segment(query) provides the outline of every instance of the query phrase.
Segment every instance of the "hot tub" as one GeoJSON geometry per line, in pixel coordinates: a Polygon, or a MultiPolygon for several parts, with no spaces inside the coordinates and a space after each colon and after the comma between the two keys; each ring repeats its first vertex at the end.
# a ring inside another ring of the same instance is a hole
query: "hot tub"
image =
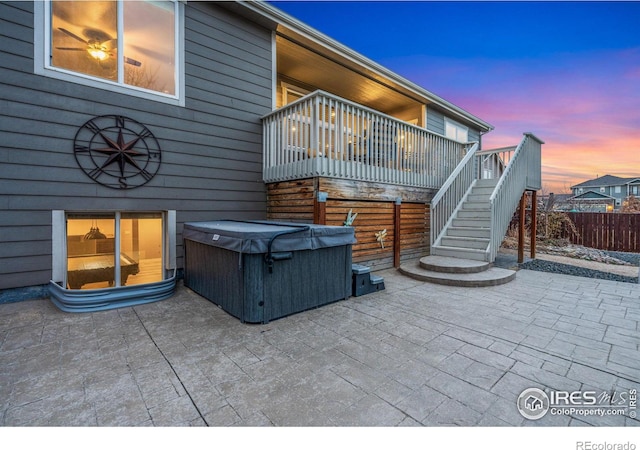
{"type": "Polygon", "coordinates": [[[352,290],[351,247],[355,240],[353,227],[344,227],[260,221],[221,221],[185,223],[183,232],[184,244],[184,284],[243,322],[254,323],[263,323],[292,314],[348,298],[352,290]]]}

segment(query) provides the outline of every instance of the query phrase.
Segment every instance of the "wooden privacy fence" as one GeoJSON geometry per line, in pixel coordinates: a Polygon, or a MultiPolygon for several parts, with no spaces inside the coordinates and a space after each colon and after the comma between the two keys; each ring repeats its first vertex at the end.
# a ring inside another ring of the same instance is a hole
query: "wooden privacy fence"
{"type": "Polygon", "coordinates": [[[568,216],[573,222],[578,232],[578,236],[573,235],[566,227],[563,235],[575,244],[603,250],[640,253],[640,214],[613,213],[569,212],[568,216]]]}

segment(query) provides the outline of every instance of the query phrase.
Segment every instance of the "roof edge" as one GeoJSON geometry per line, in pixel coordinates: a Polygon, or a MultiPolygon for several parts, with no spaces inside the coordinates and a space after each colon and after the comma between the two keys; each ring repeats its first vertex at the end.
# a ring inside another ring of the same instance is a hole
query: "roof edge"
{"type": "Polygon", "coordinates": [[[496,128],[487,122],[420,86],[412,82],[341,43],[279,9],[261,0],[238,0],[234,2],[244,7],[248,10],[261,15],[274,23],[290,28],[294,31],[356,63],[364,66],[383,77],[387,78],[400,85],[414,94],[448,111],[463,117],[480,128],[481,131],[488,132],[496,128]]]}

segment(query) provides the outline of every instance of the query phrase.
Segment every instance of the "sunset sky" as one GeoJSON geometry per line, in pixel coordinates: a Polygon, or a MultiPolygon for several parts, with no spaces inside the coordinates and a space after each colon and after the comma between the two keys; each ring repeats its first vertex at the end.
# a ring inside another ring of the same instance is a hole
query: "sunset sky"
{"type": "Polygon", "coordinates": [[[543,148],[543,191],[557,193],[568,192],[570,186],[606,174],[624,177],[640,176],[640,2],[416,2],[357,1],[353,2],[287,2],[270,2],[296,18],[495,126],[495,130],[483,137],[484,149],[518,144],[524,132],[532,132],[546,142],[543,148]]]}

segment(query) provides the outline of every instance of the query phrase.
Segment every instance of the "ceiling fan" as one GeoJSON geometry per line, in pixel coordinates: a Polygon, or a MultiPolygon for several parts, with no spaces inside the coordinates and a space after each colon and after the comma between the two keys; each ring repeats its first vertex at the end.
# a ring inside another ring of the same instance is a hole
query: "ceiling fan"
{"type": "MultiPolygon", "coordinates": [[[[117,46],[117,40],[112,38],[106,33],[102,31],[93,29],[86,29],[82,32],[87,38],[87,40],[64,28],[57,28],[62,32],[74,39],[85,44],[85,48],[69,47],[56,47],[56,49],[67,51],[87,51],[91,57],[101,62],[113,57],[113,51],[117,46]]],[[[125,57],[123,62],[138,67],[143,63],[131,58],[125,57]]]]}

